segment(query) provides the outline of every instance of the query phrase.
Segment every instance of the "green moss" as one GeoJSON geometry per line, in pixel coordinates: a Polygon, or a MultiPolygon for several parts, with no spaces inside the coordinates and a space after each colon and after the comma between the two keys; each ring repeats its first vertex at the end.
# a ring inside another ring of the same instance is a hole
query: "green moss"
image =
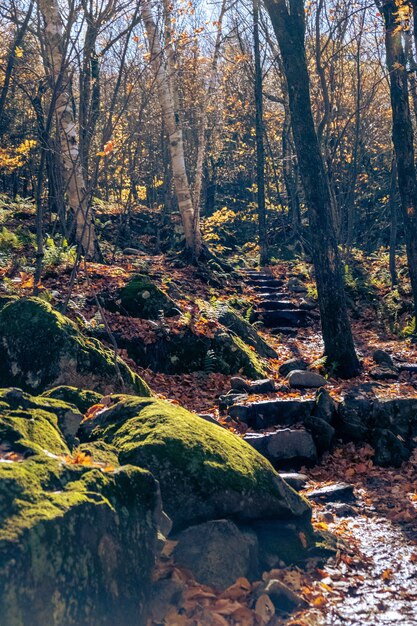
{"type": "Polygon", "coordinates": [[[216,335],[213,345],[218,366],[218,370],[224,373],[241,373],[250,378],[262,378],[266,376],[266,372],[261,360],[254,349],[251,349],[240,337],[230,335],[226,333],[220,333],[216,335]]]}
{"type": "Polygon", "coordinates": [[[159,488],[153,476],[147,471],[133,467],[118,468],[112,472],[93,466],[94,461],[117,466],[117,457],[111,445],[99,442],[85,445],[93,450],[93,463],[74,464],[59,428],[59,423],[64,411],[75,409],[61,400],[43,397],[35,398],[16,389],[1,390],[0,439],[2,446],[0,456],[0,621],[10,626],[43,625],[55,626],[85,624],[92,626],[109,626],[113,624],[144,625],[152,570],[154,565],[160,509],[159,488]]]}
{"type": "Polygon", "coordinates": [[[85,624],[92,626],[108,626],[119,623],[144,626],[156,545],[157,533],[155,512],[158,508],[158,488],[150,473],[134,468],[124,468],[115,473],[105,474],[99,470],[81,466],[72,470],[72,480],[68,480],[69,472],[57,461],[40,456],[29,460],[0,467],[0,496],[2,503],[1,513],[6,511],[7,515],[0,518],[0,609],[3,622],[9,626],[17,626],[49,624],[53,626],[85,624]]]}
{"type": "Polygon", "coordinates": [[[100,402],[102,395],[93,391],[62,385],[57,387],[50,389],[42,394],[42,397],[49,398],[54,398],[75,405],[82,414],[85,414],[90,407],[100,402]]]}
{"type": "Polygon", "coordinates": [[[139,274],[132,278],[128,284],[121,290],[120,294],[121,308],[130,315],[134,317],[149,319],[158,319],[162,311],[165,316],[175,315],[179,313],[175,309],[175,302],[153,282],[148,276],[139,274]]]}
{"type": "Polygon", "coordinates": [[[119,380],[114,361],[114,354],[98,341],[83,336],[73,322],[56,311],[46,302],[37,298],[24,298],[6,305],[0,313],[0,381],[4,386],[13,385],[31,391],[38,391],[54,385],[65,384],[89,388],[105,393],[119,390],[125,390],[142,395],[150,395],[149,387],[118,357],[117,364],[122,381],[119,380]]]}
{"type": "Polygon", "coordinates": [[[107,466],[118,467],[119,465],[117,449],[113,446],[104,442],[98,441],[95,442],[85,443],[79,446],[73,453],[81,452],[90,456],[91,456],[93,462],[99,463],[103,463],[107,466]]]}
{"type": "Polygon", "coordinates": [[[119,451],[119,461],[123,464],[131,464],[149,469],[160,482],[164,508],[179,526],[197,521],[231,515],[244,519],[265,515],[281,517],[308,514],[310,509],[308,504],[283,483],[267,460],[237,436],[203,420],[182,408],[163,401],[125,396],[117,398],[118,402],[108,410],[82,425],[80,435],[81,439],[102,440],[113,445],[119,451]]]}
{"type": "Polygon", "coordinates": [[[219,322],[234,333],[246,344],[253,347],[261,357],[278,358],[276,351],[270,346],[269,346],[249,323],[235,311],[228,309],[226,311],[222,311],[218,318],[219,322]]]}

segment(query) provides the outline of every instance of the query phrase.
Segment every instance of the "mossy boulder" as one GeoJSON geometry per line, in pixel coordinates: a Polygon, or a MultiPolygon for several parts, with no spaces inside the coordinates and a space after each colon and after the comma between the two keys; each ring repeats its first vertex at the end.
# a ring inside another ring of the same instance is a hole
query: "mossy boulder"
{"type": "Polygon", "coordinates": [[[69,386],[62,385],[48,390],[41,395],[46,398],[54,398],[75,405],[82,414],[85,414],[90,407],[99,403],[102,397],[102,394],[92,391],[69,386]]]}
{"type": "Polygon", "coordinates": [[[121,332],[117,337],[118,345],[126,349],[130,357],[141,367],[168,374],[179,374],[197,371],[214,371],[229,375],[240,373],[250,378],[256,379],[263,378],[266,374],[263,362],[255,350],[236,335],[220,330],[212,337],[196,333],[191,329],[187,329],[178,334],[166,333],[162,336],[158,337],[154,343],[148,343],[139,336],[125,336],[121,332]]]}
{"type": "Polygon", "coordinates": [[[131,466],[113,469],[92,461],[75,462],[59,428],[59,414],[70,406],[57,400],[32,398],[13,389],[0,392],[0,622],[8,626],[74,626],[84,624],[91,626],[109,626],[115,624],[138,626],[146,624],[151,575],[154,566],[161,509],[158,484],[149,472],[131,466]]]}
{"type": "Polygon", "coordinates": [[[123,396],[114,396],[114,405],[94,418],[83,423],[80,432],[80,440],[85,441],[103,441],[113,446],[117,450],[120,463],[138,466],[150,470],[160,483],[164,508],[177,528],[206,520],[230,517],[240,520],[264,518],[281,519],[310,518],[310,505],[283,481],[265,458],[236,435],[204,420],[182,408],[161,400],[123,396]]]}
{"type": "Polygon", "coordinates": [[[217,320],[224,326],[235,334],[248,345],[253,347],[259,356],[271,358],[278,358],[278,354],[258,333],[255,328],[236,312],[229,308],[221,312],[217,320]]]}
{"type": "Polygon", "coordinates": [[[0,385],[5,386],[16,386],[31,392],[39,392],[57,385],[71,385],[99,391],[104,394],[119,391],[150,395],[149,387],[118,357],[116,369],[114,354],[99,341],[84,336],[73,322],[53,309],[50,304],[38,298],[30,297],[8,303],[0,312],[0,385]]]}
{"type": "Polygon", "coordinates": [[[162,313],[165,316],[174,316],[180,314],[174,301],[163,291],[146,275],[142,274],[138,274],[132,278],[126,286],[121,291],[119,295],[120,305],[121,310],[133,317],[148,319],[158,319],[162,313]]]}

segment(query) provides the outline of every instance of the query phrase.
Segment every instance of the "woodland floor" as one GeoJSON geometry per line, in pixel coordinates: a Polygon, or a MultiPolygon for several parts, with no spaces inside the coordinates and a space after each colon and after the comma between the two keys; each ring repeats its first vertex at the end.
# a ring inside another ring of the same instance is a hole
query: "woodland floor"
{"type": "MultiPolygon", "coordinates": [[[[370,447],[356,447],[350,444],[338,448],[313,469],[302,469],[309,477],[308,490],[342,480],[354,484],[357,500],[345,509],[336,510],[330,505],[314,505],[314,524],[338,535],[342,541],[339,555],[321,568],[313,562],[306,572],[295,567],[265,573],[266,577],[281,578],[310,604],[306,611],[277,619],[275,623],[296,626],[315,625],[319,626],[400,624],[406,626],[417,625],[417,454],[400,469],[383,469],[372,466],[370,447]]],[[[104,289],[117,291],[146,260],[153,276],[163,284],[167,276],[183,289],[182,310],[193,312],[196,300],[242,298],[240,280],[232,279],[221,288],[212,288],[198,278],[194,269],[177,267],[162,256],[146,256],[132,261],[120,255],[112,265],[89,264],[81,267],[72,291],[69,316],[84,318],[84,322],[93,326],[102,322],[93,295],[104,289]]],[[[185,571],[178,570],[166,554],[161,561],[155,576],[174,576],[186,582],[185,604],[181,607],[173,607],[165,623],[180,626],[202,625],[217,626],[235,625],[248,626],[264,623],[259,617],[262,607],[254,608],[253,592],[257,585],[242,580],[221,595],[194,582],[185,571]]],[[[339,399],[348,388],[369,381],[368,371],[373,350],[381,348],[408,362],[417,362],[417,347],[408,339],[401,338],[389,331],[387,322],[381,319],[381,310],[369,301],[363,304],[355,300],[353,326],[356,343],[364,366],[364,373],[355,380],[344,381],[329,379],[329,392],[339,399]]],[[[228,390],[230,377],[215,373],[196,373],[171,376],[140,369],[122,354],[158,395],[200,413],[211,413],[222,423],[217,404],[217,397],[228,390]]],[[[268,361],[270,377],[278,379],[278,367],[284,361],[298,355],[311,362],[321,359],[322,350],[318,320],[310,328],[300,329],[296,338],[281,338],[264,333],[266,338],[279,354],[279,359],[268,361]]],[[[63,302],[67,294],[71,278],[71,269],[49,270],[43,281],[43,289],[55,303],[63,302]]],[[[152,332],[152,325],[148,322],[105,312],[106,320],[113,332],[121,327],[142,336],[152,332]]],[[[399,381],[379,384],[384,396],[415,396],[417,392],[417,377],[403,373],[399,381]]],[[[14,291],[29,295],[34,285],[24,272],[5,266],[2,271],[14,291]]],[[[278,278],[301,270],[296,264],[281,263],[270,269],[278,278]]],[[[275,393],[271,397],[308,396],[309,392],[293,391],[289,393],[275,393]]],[[[389,289],[381,283],[378,297],[383,301],[389,289]]],[[[256,294],[244,293],[245,300],[256,302],[256,294]]],[[[240,434],[236,423],[227,426],[240,434]]]]}

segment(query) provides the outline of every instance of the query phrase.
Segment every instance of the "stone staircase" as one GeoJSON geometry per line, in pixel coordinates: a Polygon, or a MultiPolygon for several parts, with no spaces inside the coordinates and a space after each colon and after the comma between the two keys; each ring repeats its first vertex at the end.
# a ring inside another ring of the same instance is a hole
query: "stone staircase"
{"type": "Polygon", "coordinates": [[[291,292],[283,280],[277,279],[267,270],[242,270],[242,277],[247,286],[257,295],[259,302],[253,316],[253,321],[259,321],[274,334],[278,333],[293,335],[297,334],[297,329],[308,327],[313,322],[315,315],[312,311],[316,306],[308,301],[300,302],[300,292],[296,293],[291,292]]]}

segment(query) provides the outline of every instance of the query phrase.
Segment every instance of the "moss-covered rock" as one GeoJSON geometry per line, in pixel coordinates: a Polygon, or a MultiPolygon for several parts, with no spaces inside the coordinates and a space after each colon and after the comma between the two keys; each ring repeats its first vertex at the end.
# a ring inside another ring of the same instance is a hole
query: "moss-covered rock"
{"type": "Polygon", "coordinates": [[[164,508],[173,520],[176,528],[205,520],[229,517],[241,520],[248,520],[265,517],[277,519],[308,518],[310,514],[310,506],[279,477],[267,460],[236,435],[207,422],[182,408],[160,400],[125,396],[116,396],[112,407],[82,424],[80,435],[82,441],[103,441],[112,445],[118,450],[119,461],[149,469],[160,483],[164,508]]]}
{"type": "Polygon", "coordinates": [[[83,415],[85,414],[90,407],[99,403],[102,397],[102,394],[92,391],[69,386],[62,385],[48,390],[42,394],[42,397],[53,398],[75,405],[83,415]]]}
{"type": "Polygon", "coordinates": [[[256,351],[235,335],[219,331],[212,337],[195,333],[192,329],[188,329],[179,334],[167,333],[150,344],[138,336],[133,337],[120,335],[117,337],[119,345],[127,350],[128,354],[139,366],[168,374],[175,374],[188,373],[196,371],[214,371],[229,375],[240,373],[250,378],[258,379],[265,376],[265,368],[256,351]]]}
{"type": "Polygon", "coordinates": [[[138,274],[132,278],[126,286],[121,291],[119,296],[121,309],[133,317],[148,319],[158,319],[162,313],[166,316],[178,315],[178,310],[173,300],[163,291],[146,275],[142,274],[138,274]]]}
{"type": "Polygon", "coordinates": [[[123,467],[113,471],[105,460],[102,467],[98,466],[97,458],[77,464],[60,432],[58,414],[69,406],[55,399],[34,398],[13,389],[0,391],[0,438],[0,622],[8,626],[72,626],[84,624],[91,626],[109,626],[115,624],[134,626],[145,624],[150,582],[156,551],[158,526],[161,515],[159,489],[155,480],[149,472],[133,467],[123,467]]]}
{"type": "Polygon", "coordinates": [[[46,388],[58,385],[70,385],[92,389],[107,393],[119,390],[142,395],[150,395],[149,387],[118,357],[116,370],[113,353],[97,340],[85,337],[73,322],[56,311],[45,301],[32,297],[11,302],[4,307],[0,313],[0,385],[5,386],[17,386],[29,391],[42,391],[46,388]]]}
{"type": "Polygon", "coordinates": [[[278,354],[257,332],[253,326],[249,323],[235,311],[228,309],[221,312],[218,318],[218,320],[221,324],[234,333],[246,344],[253,347],[261,357],[278,358],[278,354]]]}

